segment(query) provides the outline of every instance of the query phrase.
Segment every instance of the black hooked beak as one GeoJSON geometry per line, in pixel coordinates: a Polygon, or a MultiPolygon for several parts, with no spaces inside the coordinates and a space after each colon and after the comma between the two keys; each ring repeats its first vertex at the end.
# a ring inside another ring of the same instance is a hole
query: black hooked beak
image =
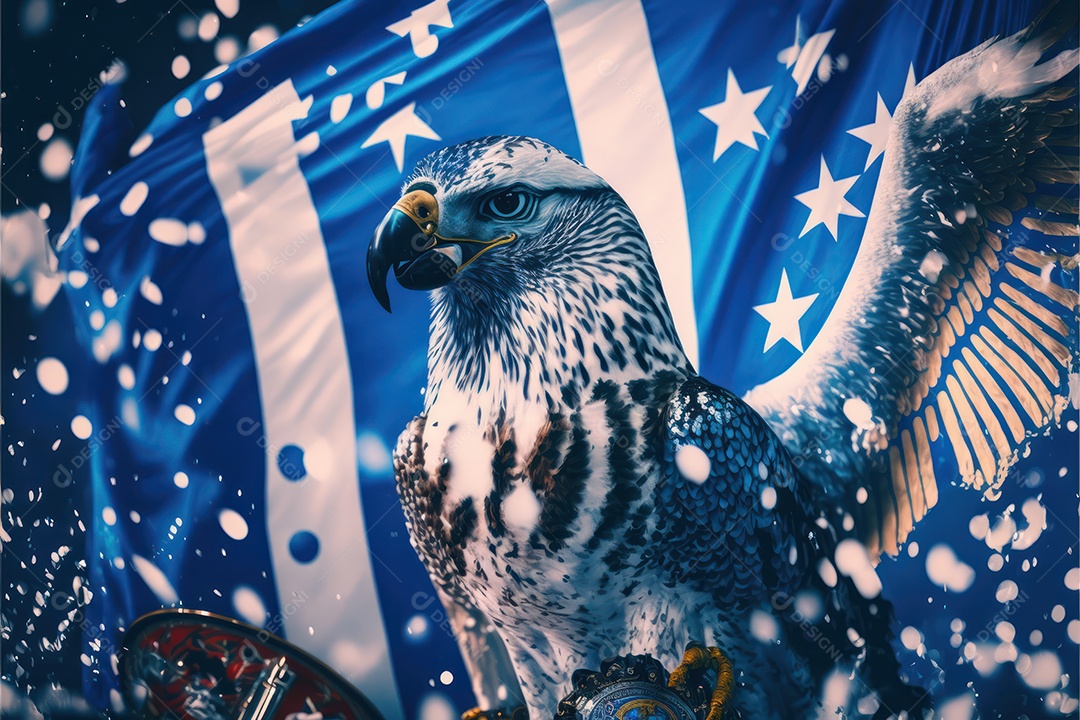
{"type": "Polygon", "coordinates": [[[435,233],[438,223],[438,202],[432,194],[423,190],[415,190],[404,195],[389,211],[375,230],[367,255],[367,269],[369,284],[378,301],[389,313],[390,305],[386,284],[388,271],[393,267],[398,281],[406,288],[422,290],[440,287],[452,278],[456,268],[442,263],[425,262],[416,267],[417,261],[436,245],[435,233]]]}
{"type": "Polygon", "coordinates": [[[393,268],[396,279],[404,288],[416,290],[431,290],[448,284],[460,270],[491,248],[511,242],[517,237],[514,233],[488,241],[459,238],[446,238],[438,234],[439,206],[435,197],[425,190],[414,190],[404,195],[389,211],[375,230],[367,255],[367,271],[369,284],[377,300],[387,311],[391,310],[386,284],[389,270],[393,268]]]}

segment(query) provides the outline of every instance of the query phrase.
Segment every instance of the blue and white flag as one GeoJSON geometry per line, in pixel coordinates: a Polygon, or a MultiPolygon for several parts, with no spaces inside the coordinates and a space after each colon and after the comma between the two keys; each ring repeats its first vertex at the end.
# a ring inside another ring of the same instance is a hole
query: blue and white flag
{"type": "Polygon", "coordinates": [[[83,344],[96,361],[73,433],[93,444],[88,624],[105,628],[88,645],[85,691],[103,707],[117,685],[113,657],[123,628],[150,609],[181,605],[235,616],[276,632],[328,662],[370,696],[388,718],[445,717],[475,704],[448,622],[409,541],[393,484],[390,449],[407,421],[421,409],[426,375],[427,299],[420,293],[396,293],[392,317],[381,310],[365,283],[366,244],[414,162],[439,147],[494,133],[535,136],[580,159],[612,184],[634,209],[652,246],[684,344],[703,376],[740,393],[781,373],[808,348],[830,312],[860,246],[894,110],[907,88],[951,58],[996,35],[1018,31],[1039,11],[1036,2],[976,6],[916,0],[881,5],[857,0],[809,0],[786,7],[765,3],[674,3],[646,0],[514,2],[445,0],[386,3],[348,0],[190,86],[141,130],[127,134],[121,84],[106,85],[96,96],[77,149],[72,175],[73,213],[58,250],[83,344]]]}

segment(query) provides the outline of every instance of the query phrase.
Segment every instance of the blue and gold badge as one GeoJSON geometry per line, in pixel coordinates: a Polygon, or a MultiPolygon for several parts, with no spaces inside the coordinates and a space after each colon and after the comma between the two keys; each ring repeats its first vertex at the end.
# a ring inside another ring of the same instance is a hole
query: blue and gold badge
{"type": "Polygon", "coordinates": [[[602,663],[599,671],[579,670],[573,676],[574,689],[559,705],[555,720],[719,720],[726,700],[730,695],[733,683],[730,663],[717,649],[694,645],[689,648],[682,664],[670,676],[659,661],[648,655],[632,655],[610,658],[602,663]]]}

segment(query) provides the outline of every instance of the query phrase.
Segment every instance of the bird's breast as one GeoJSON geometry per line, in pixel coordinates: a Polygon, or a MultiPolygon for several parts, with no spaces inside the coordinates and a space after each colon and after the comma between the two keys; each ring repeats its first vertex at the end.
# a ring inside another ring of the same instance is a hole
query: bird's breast
{"type": "Polygon", "coordinates": [[[484,411],[485,404],[472,398],[443,393],[410,428],[415,438],[399,445],[398,480],[414,542],[433,576],[467,590],[471,600],[495,618],[512,616],[526,606],[557,616],[586,618],[609,598],[623,598],[634,590],[653,521],[652,497],[658,473],[648,404],[633,402],[629,386],[601,381],[584,392],[562,394],[569,402],[557,404],[535,403],[484,411]]]}

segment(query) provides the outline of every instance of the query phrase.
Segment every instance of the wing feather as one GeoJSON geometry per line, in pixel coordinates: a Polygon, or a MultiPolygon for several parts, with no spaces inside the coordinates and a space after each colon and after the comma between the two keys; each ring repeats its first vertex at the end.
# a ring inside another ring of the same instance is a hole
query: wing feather
{"type": "Polygon", "coordinates": [[[1072,3],[1055,3],[1022,33],[985,43],[948,63],[915,87],[898,106],[866,231],[851,276],[824,328],[801,360],[783,375],[751,391],[745,399],[762,414],[794,455],[804,460],[802,471],[837,499],[837,512],[851,512],[872,554],[896,554],[916,524],[939,500],[938,479],[965,485],[994,497],[1028,438],[1058,422],[1067,402],[1077,345],[1078,222],[1075,75],[1079,54],[1074,46],[1042,58],[1059,40],[1075,46],[1076,9],[1072,3]],[[945,477],[942,457],[955,464],[956,475],[945,477]]]}

